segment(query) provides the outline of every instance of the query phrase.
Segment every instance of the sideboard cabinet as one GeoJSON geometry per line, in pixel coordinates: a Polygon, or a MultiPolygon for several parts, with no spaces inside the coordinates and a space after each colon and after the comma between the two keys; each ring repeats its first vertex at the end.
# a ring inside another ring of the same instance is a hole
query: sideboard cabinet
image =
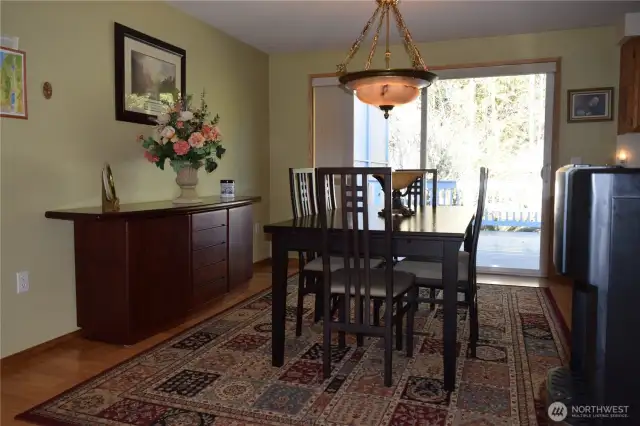
{"type": "Polygon", "coordinates": [[[116,344],[133,344],[178,322],[191,312],[232,290],[247,283],[252,278],[253,264],[253,225],[252,204],[259,201],[259,197],[236,197],[232,200],[224,200],[218,197],[207,197],[201,205],[175,206],[170,201],[121,205],[119,212],[102,212],[102,208],[88,208],[48,211],[45,217],[74,221],[74,235],[77,322],[86,337],[116,344]]]}

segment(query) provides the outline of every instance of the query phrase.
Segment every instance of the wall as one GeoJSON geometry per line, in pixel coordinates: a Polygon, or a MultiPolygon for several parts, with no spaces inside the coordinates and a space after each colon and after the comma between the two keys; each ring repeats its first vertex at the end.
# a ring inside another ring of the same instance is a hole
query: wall
{"type": "MultiPolygon", "coordinates": [[[[187,50],[187,91],[197,95],[205,88],[210,109],[220,114],[227,152],[217,171],[208,176],[201,170],[199,190],[202,196],[219,193],[219,179],[235,179],[238,193],[263,196],[264,202],[255,208],[256,220],[265,224],[268,213],[267,196],[269,191],[268,152],[268,56],[160,2],[3,2],[1,6],[2,33],[20,37],[20,49],[27,51],[29,120],[1,119],[1,231],[2,235],[1,318],[2,357],[76,330],[72,223],[44,219],[45,210],[69,207],[100,205],[100,171],[104,161],[111,163],[121,203],[168,199],[176,196],[175,174],[169,168],[163,172],[146,162],[135,139],[138,134],[150,131],[152,127],[114,121],[113,21],[118,22],[187,50]],[[15,273],[22,270],[30,271],[30,292],[16,295],[15,273]],[[53,84],[53,98],[47,101],[41,94],[41,86],[46,80],[53,84]]],[[[257,241],[254,258],[259,260],[269,254],[261,234],[257,241]]]]}
{"type": "MultiPolygon", "coordinates": [[[[600,163],[613,161],[616,142],[616,127],[614,122],[567,124],[566,119],[566,90],[593,87],[618,86],[619,56],[615,26],[585,29],[487,38],[469,39],[419,44],[419,48],[428,65],[437,66],[548,57],[562,57],[562,100],[560,121],[559,164],[567,163],[572,156],[579,156],[586,162],[600,163]]],[[[287,171],[289,167],[309,167],[309,103],[308,74],[335,72],[335,65],[342,61],[348,46],[342,52],[318,52],[270,55],[270,161],[271,167],[270,216],[271,222],[291,218],[290,204],[288,200],[287,171]]],[[[401,46],[394,46],[392,50],[392,66],[407,66],[406,54],[401,46]]],[[[357,70],[364,66],[366,52],[360,52],[353,60],[350,69],[357,70]]],[[[383,56],[378,51],[378,67],[383,56]]],[[[363,45],[363,50],[368,50],[368,45],[363,45]]]]}

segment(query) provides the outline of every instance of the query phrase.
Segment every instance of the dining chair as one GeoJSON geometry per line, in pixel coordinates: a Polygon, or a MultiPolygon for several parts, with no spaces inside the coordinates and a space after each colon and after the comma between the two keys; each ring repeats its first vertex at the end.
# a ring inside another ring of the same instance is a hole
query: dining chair
{"type": "MultiPolygon", "coordinates": [[[[335,210],[336,204],[334,179],[330,176],[318,181],[315,168],[289,168],[290,193],[293,213],[294,218],[318,214],[319,207],[317,195],[318,183],[323,188],[324,205],[327,210],[335,210]]],[[[315,252],[298,252],[298,285],[296,315],[296,336],[302,336],[302,320],[304,313],[304,297],[310,294],[315,294],[314,315],[314,322],[319,321],[322,316],[322,279],[323,269],[322,260],[315,252]]],[[[331,260],[332,269],[336,270],[342,267],[341,258],[336,257],[331,260]]],[[[375,259],[372,263],[373,267],[379,266],[383,261],[375,259]]]]}
{"type": "Polygon", "coordinates": [[[432,180],[431,190],[429,194],[430,196],[431,205],[434,209],[437,205],[437,169],[400,169],[402,170],[395,170],[399,172],[406,171],[419,171],[424,172],[422,176],[410,185],[407,189],[407,205],[415,211],[419,207],[426,207],[425,186],[428,181],[426,176],[431,174],[432,180]]]}
{"type": "MultiPolygon", "coordinates": [[[[471,356],[475,357],[478,334],[477,282],[476,270],[477,250],[485,204],[488,176],[489,172],[487,168],[482,167],[480,171],[480,180],[478,200],[475,214],[465,236],[464,251],[459,252],[458,271],[458,292],[464,294],[464,300],[457,303],[469,307],[470,325],[471,356]]],[[[442,262],[406,260],[396,264],[395,270],[416,274],[416,285],[421,288],[426,288],[430,290],[430,297],[426,298],[418,297],[418,303],[442,304],[443,300],[435,298],[435,290],[443,289],[442,270],[442,262]]]]}
{"type": "Polygon", "coordinates": [[[340,209],[331,212],[326,209],[325,186],[319,186],[320,211],[319,215],[322,232],[323,294],[324,299],[323,346],[323,374],[325,379],[331,376],[331,339],[333,331],[339,331],[339,347],[345,348],[345,333],[355,333],[358,338],[358,345],[361,346],[365,335],[382,337],[384,341],[384,385],[388,387],[392,385],[392,369],[393,331],[396,326],[396,349],[402,350],[402,323],[405,316],[407,325],[406,346],[406,356],[413,357],[414,316],[417,309],[418,289],[415,285],[415,276],[411,273],[393,270],[391,190],[391,168],[364,168],[317,168],[318,180],[322,181],[328,176],[337,177],[340,182],[339,188],[340,209]],[[375,259],[371,258],[370,237],[370,220],[381,221],[376,210],[370,217],[370,209],[367,184],[368,177],[375,174],[384,176],[384,227],[382,239],[384,243],[384,266],[375,270],[371,267],[375,259]],[[374,324],[372,304],[374,300],[383,300],[385,304],[384,325],[374,324]],[[333,296],[339,296],[337,320],[331,313],[330,301],[333,296]],[[341,253],[341,268],[337,270],[332,269],[332,253],[341,253]],[[352,320],[352,305],[355,312],[352,320]],[[397,310],[394,316],[393,307],[397,310]]]}

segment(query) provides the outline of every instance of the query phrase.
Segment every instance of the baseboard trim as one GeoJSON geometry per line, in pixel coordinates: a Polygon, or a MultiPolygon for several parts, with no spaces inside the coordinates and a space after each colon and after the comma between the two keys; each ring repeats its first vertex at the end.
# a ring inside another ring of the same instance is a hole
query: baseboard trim
{"type": "Polygon", "coordinates": [[[24,362],[24,359],[37,355],[60,344],[81,336],[82,329],[79,329],[74,331],[37,345],[23,350],[0,359],[3,368],[4,368],[19,358],[19,362],[24,362]]]}

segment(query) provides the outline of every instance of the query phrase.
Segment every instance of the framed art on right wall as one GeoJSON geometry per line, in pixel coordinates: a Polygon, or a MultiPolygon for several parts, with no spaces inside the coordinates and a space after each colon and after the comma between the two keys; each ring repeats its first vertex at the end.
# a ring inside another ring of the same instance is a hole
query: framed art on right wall
{"type": "Polygon", "coordinates": [[[609,121],[613,120],[613,111],[614,87],[608,87],[606,88],[580,89],[572,90],[568,90],[567,104],[568,104],[567,119],[568,123],[585,122],[609,121]]]}

